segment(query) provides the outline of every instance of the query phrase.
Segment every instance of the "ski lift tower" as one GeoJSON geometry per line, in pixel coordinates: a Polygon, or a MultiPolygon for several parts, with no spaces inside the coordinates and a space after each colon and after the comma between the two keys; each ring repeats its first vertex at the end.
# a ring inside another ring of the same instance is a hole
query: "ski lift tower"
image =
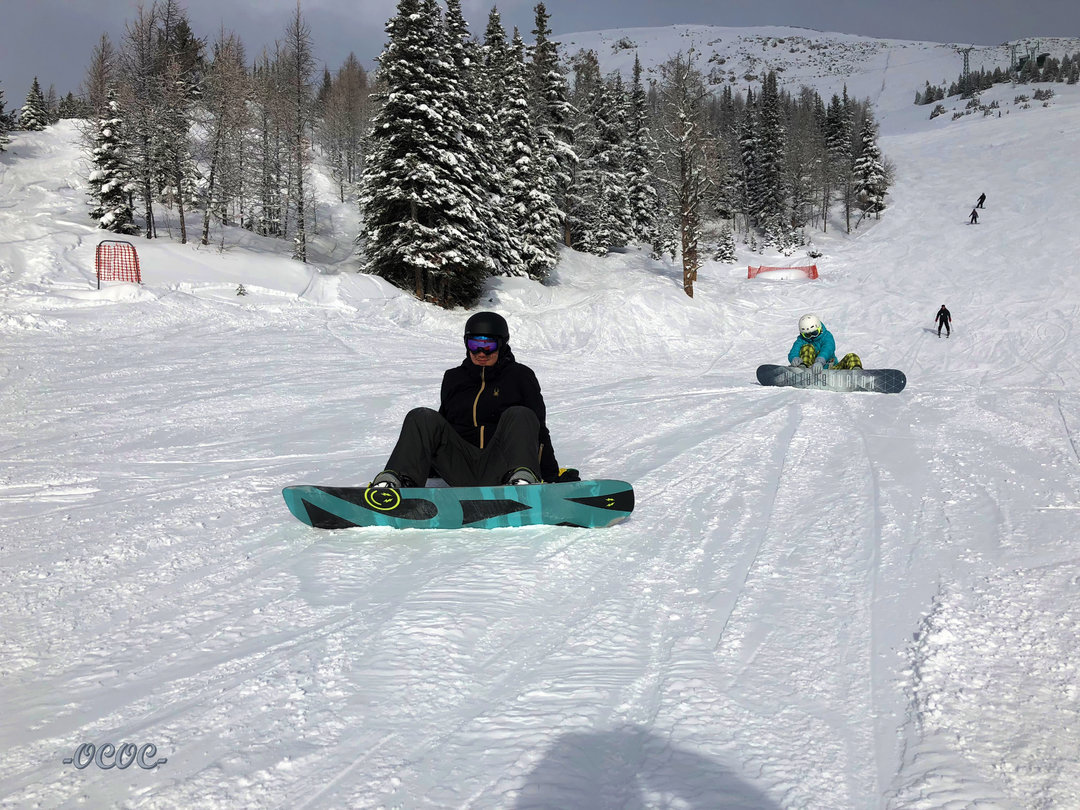
{"type": "Polygon", "coordinates": [[[970,86],[969,75],[970,71],[969,62],[969,57],[970,53],[974,48],[974,46],[969,46],[965,48],[955,48],[956,52],[962,55],[963,59],[963,67],[961,79],[961,98],[970,98],[975,95],[976,90],[970,86]]]}
{"type": "Polygon", "coordinates": [[[966,79],[968,76],[970,71],[969,64],[969,57],[970,53],[974,48],[974,46],[969,46],[965,48],[956,48],[956,51],[962,55],[963,59],[963,63],[962,78],[966,79]]]}

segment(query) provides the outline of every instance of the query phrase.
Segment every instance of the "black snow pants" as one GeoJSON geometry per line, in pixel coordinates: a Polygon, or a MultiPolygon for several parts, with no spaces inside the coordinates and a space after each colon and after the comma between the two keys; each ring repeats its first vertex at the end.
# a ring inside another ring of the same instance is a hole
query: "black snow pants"
{"type": "Polygon", "coordinates": [[[539,479],[539,421],[534,411],[524,406],[514,406],[507,409],[500,418],[494,434],[482,449],[463,438],[443,416],[433,409],[421,407],[411,410],[405,417],[399,439],[385,467],[410,479],[418,486],[423,486],[432,469],[451,486],[491,486],[504,484],[509,473],[520,467],[530,468],[539,479]]]}

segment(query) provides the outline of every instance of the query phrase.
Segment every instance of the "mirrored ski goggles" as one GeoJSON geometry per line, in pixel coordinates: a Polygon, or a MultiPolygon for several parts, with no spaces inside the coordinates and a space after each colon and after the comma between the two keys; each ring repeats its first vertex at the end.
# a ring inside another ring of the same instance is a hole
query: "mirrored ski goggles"
{"type": "Polygon", "coordinates": [[[808,340],[812,340],[820,335],[820,331],[816,327],[808,329],[801,330],[801,335],[808,340]]]}
{"type": "Polygon", "coordinates": [[[478,336],[467,336],[465,342],[469,353],[492,354],[498,351],[499,347],[499,341],[496,337],[478,336]]]}

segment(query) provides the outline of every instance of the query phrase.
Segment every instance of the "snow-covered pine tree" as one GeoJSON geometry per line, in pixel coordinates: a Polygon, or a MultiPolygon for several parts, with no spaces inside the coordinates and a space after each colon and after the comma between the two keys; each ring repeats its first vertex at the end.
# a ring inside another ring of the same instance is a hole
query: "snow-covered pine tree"
{"type": "Polygon", "coordinates": [[[98,120],[91,157],[92,169],[88,179],[93,206],[90,215],[101,229],[122,234],[138,234],[131,203],[131,195],[135,187],[125,163],[125,155],[129,146],[124,137],[124,119],[115,92],[110,89],[106,95],[106,105],[109,115],[98,120]]]}
{"type": "Polygon", "coordinates": [[[601,101],[597,123],[597,164],[600,172],[601,192],[601,217],[598,223],[597,235],[598,241],[606,249],[625,246],[632,240],[632,217],[629,203],[630,183],[626,167],[628,156],[627,123],[627,101],[626,92],[620,75],[616,73],[603,83],[601,89],[601,101]]]}
{"type": "Polygon", "coordinates": [[[504,166],[505,208],[510,231],[518,235],[518,247],[525,271],[531,278],[542,281],[548,277],[557,260],[556,242],[552,235],[549,218],[553,205],[542,183],[538,181],[534,131],[529,110],[525,47],[519,32],[515,29],[505,68],[505,78],[503,103],[498,112],[498,128],[501,135],[502,161],[504,166]]]}
{"type": "Polygon", "coordinates": [[[497,114],[491,102],[491,86],[505,81],[504,77],[495,78],[484,69],[480,48],[472,39],[462,12],[460,0],[446,0],[445,24],[446,46],[453,64],[458,91],[448,99],[456,105],[462,124],[462,139],[459,145],[459,188],[473,210],[472,226],[467,232],[469,260],[489,266],[495,275],[520,276],[526,273],[518,242],[518,235],[512,232],[503,210],[503,198],[506,192],[501,145],[497,139],[497,114]]]}
{"type": "Polygon", "coordinates": [[[874,214],[876,218],[880,218],[880,213],[885,207],[884,199],[888,189],[888,181],[886,171],[877,142],[877,129],[869,109],[866,114],[861,133],[861,151],[853,166],[855,192],[858,203],[864,212],[874,214]]]}
{"type": "Polygon", "coordinates": [[[575,157],[572,166],[571,180],[565,195],[566,229],[570,240],[568,244],[576,250],[601,255],[606,255],[607,246],[601,243],[598,233],[603,216],[603,179],[599,164],[599,127],[602,116],[602,81],[597,53],[582,50],[572,58],[574,80],[570,98],[572,112],[572,140],[575,157]]]}
{"type": "Polygon", "coordinates": [[[737,259],[736,246],[730,222],[726,222],[722,227],[713,258],[714,261],[729,263],[734,263],[737,259]]]}
{"type": "Polygon", "coordinates": [[[851,211],[854,201],[854,188],[851,171],[852,163],[853,135],[852,110],[845,85],[842,98],[834,94],[827,109],[827,123],[826,142],[834,180],[832,187],[838,190],[845,214],[846,230],[851,232],[851,211]]]}
{"type": "Polygon", "coordinates": [[[387,24],[388,41],[380,58],[377,80],[383,105],[375,117],[363,178],[361,201],[365,230],[361,235],[367,270],[402,288],[412,290],[417,297],[446,307],[471,305],[480,297],[483,281],[493,268],[475,255],[475,211],[470,203],[471,190],[463,190],[458,148],[465,138],[459,103],[449,97],[460,92],[446,48],[445,35],[434,0],[399,0],[396,14],[387,24]]]}
{"type": "MultiPolygon", "coordinates": [[[[713,214],[724,222],[724,229],[731,241],[731,251],[733,257],[735,248],[734,238],[735,218],[742,208],[740,202],[738,160],[736,150],[728,138],[721,136],[713,143],[712,168],[712,181],[710,189],[709,203],[713,214]]],[[[727,255],[723,248],[724,239],[722,236],[717,249],[717,255],[727,255]]],[[[731,258],[718,260],[735,261],[731,258]]]]}
{"type": "Polygon", "coordinates": [[[4,109],[4,96],[2,87],[0,87],[0,152],[5,151],[3,147],[11,141],[6,134],[10,126],[10,122],[7,114],[4,109]]]}
{"type": "Polygon", "coordinates": [[[627,123],[628,135],[626,169],[629,181],[628,198],[630,209],[632,238],[639,242],[649,244],[654,243],[659,203],[654,167],[655,163],[655,145],[651,132],[649,121],[648,98],[641,80],[642,70],[639,56],[635,55],[627,123]]]}
{"type": "MultiPolygon", "coordinates": [[[[511,54],[507,41],[507,35],[497,8],[493,6],[490,11],[481,51],[481,56],[490,104],[498,115],[506,106],[507,88],[510,73],[513,68],[510,64],[511,54]]],[[[501,132],[495,132],[496,140],[501,140],[502,136],[501,132]]]]}
{"type": "Polygon", "coordinates": [[[758,162],[760,147],[758,132],[756,103],[753,94],[748,91],[747,98],[738,132],[739,166],[740,171],[737,180],[739,206],[746,216],[748,230],[758,226],[761,207],[760,201],[762,196],[760,173],[758,162]]]}
{"type": "Polygon", "coordinates": [[[763,233],[763,243],[768,246],[780,244],[787,230],[787,193],[784,180],[785,157],[787,146],[783,112],[775,71],[769,71],[763,84],[758,106],[758,137],[756,163],[760,186],[757,208],[757,218],[763,233]]]}
{"type": "Polygon", "coordinates": [[[30,90],[27,95],[25,103],[20,112],[19,120],[20,128],[27,131],[42,131],[48,124],[48,114],[43,95],[37,77],[35,76],[30,90]]]}
{"type": "Polygon", "coordinates": [[[572,127],[573,109],[568,100],[568,88],[560,63],[557,43],[551,40],[550,17],[542,1],[535,6],[534,42],[530,74],[530,94],[534,125],[536,129],[538,160],[543,167],[539,175],[553,204],[550,220],[552,228],[561,230],[555,237],[571,245],[569,229],[565,228],[566,216],[566,195],[572,181],[575,158],[572,127]]]}

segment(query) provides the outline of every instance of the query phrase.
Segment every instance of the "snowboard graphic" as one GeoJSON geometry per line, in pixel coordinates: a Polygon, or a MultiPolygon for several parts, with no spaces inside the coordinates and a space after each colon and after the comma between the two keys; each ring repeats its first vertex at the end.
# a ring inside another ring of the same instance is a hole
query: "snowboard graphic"
{"type": "Polygon", "coordinates": [[[902,371],[894,369],[831,369],[815,372],[807,368],[767,364],[757,367],[757,378],[760,384],[770,386],[786,386],[844,392],[857,392],[899,393],[906,387],[906,376],[902,371]]]}
{"type": "Polygon", "coordinates": [[[360,487],[288,486],[282,491],[288,508],[301,521],[316,528],[333,529],[367,526],[438,529],[515,527],[544,524],[584,527],[606,527],[625,519],[634,509],[634,492],[630,483],[614,480],[592,480],[572,482],[516,486],[459,487],[420,487],[395,490],[360,487]]]}

